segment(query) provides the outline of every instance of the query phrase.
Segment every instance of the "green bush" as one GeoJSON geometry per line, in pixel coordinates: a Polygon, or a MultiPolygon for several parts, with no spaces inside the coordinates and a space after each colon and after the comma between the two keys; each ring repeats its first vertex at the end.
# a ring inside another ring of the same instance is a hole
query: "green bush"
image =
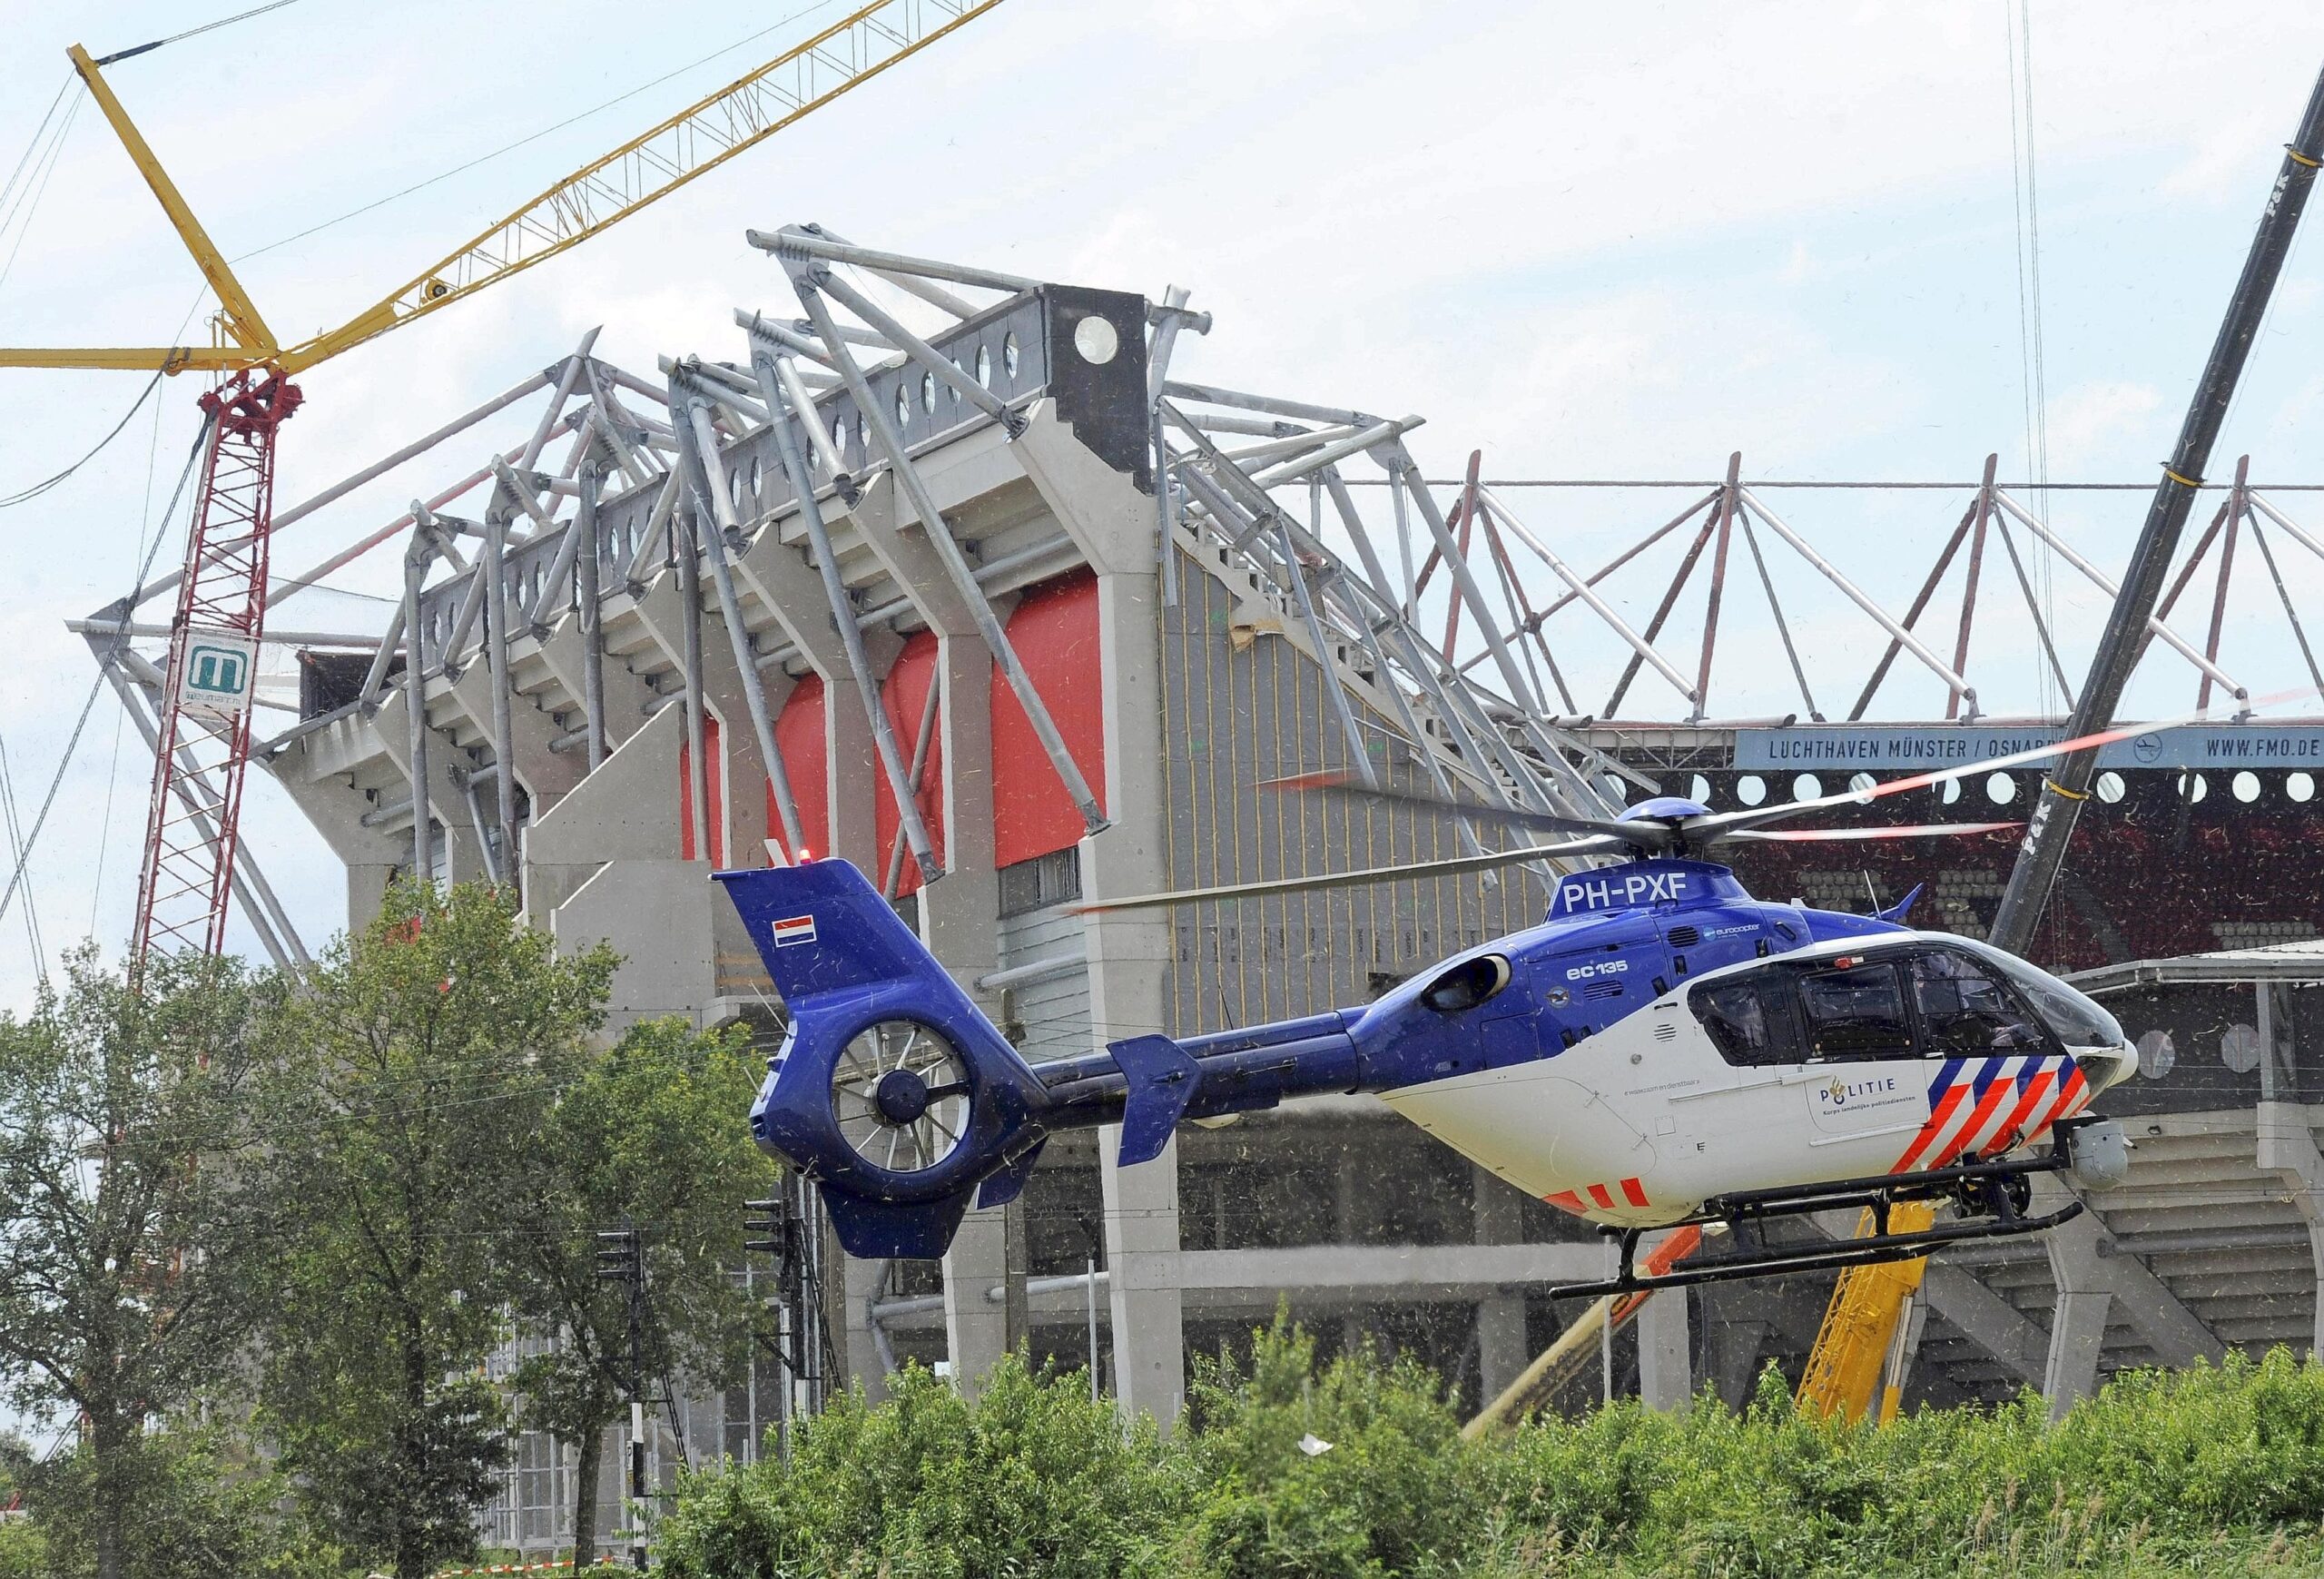
{"type": "Polygon", "coordinates": [[[672,1579],[790,1579],[793,1575],[877,1574],[885,1579],[980,1579],[988,1574],[1087,1579],[1158,1573],[1164,1539],[1196,1492],[1184,1456],[1166,1452],[1149,1421],[1125,1431],[1109,1404],[1091,1401],[1086,1374],[1035,1376],[1014,1358],[1003,1361],[973,1403],[916,1366],[891,1378],[891,1398],[873,1407],[854,1392],[803,1428],[790,1465],[768,1457],[749,1467],[688,1477],[659,1534],[662,1564],[672,1579]]]}
{"type": "Polygon", "coordinates": [[[1925,1410],[1876,1429],[1800,1414],[1772,1369],[1740,1412],[1706,1396],[1678,1416],[1620,1402],[1573,1420],[1544,1419],[1488,1443],[1463,1443],[1443,1387],[1427,1371],[1361,1350],[1320,1366],[1309,1336],[1282,1319],[1256,1336],[1251,1360],[1198,1363],[1184,1426],[1166,1443],[1144,1422],[1126,1431],[1078,1376],[1036,1375],[1007,1363],[974,1403],[915,1368],[875,1407],[852,1396],[806,1429],[790,1466],[773,1462],[689,1477],[662,1533],[664,1559],[675,1579],[872,1574],[894,1579],[1075,1579],[1098,1574],[1199,1579],[1830,1579],[1871,1574],[1927,1579],[2324,1572],[2324,1367],[2279,1352],[2176,1372],[2126,1373],[2053,1426],[2033,1394],[1996,1409],[1925,1410]]]}
{"type": "Polygon", "coordinates": [[[1462,1442],[1443,1386],[1433,1374],[1405,1359],[1383,1365],[1367,1347],[1342,1357],[1317,1371],[1313,1338],[1279,1314],[1274,1328],[1257,1334],[1247,1372],[1226,1356],[1196,1363],[1184,1451],[1197,1467],[1206,1499],[1187,1538],[1183,1555],[1194,1571],[1229,1579],[1374,1579],[1447,1571],[1472,1540],[1475,1522],[1485,1511],[1477,1450],[1462,1442]],[[1309,1437],[1330,1446],[1310,1453],[1299,1445],[1309,1437]]]}

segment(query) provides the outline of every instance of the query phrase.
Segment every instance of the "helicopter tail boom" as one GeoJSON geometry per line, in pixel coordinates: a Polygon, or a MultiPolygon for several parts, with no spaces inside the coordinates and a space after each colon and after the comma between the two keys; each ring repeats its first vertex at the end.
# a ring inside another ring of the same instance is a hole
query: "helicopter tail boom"
{"type": "Polygon", "coordinates": [[[1123,1166],[1157,1158],[1178,1122],[1271,1106],[1287,1095],[1360,1089],[1363,1072],[1348,1015],[1336,1012],[1180,1040],[1148,1033],[1078,1057],[1030,1066],[852,864],[829,859],[794,866],[718,873],[790,1013],[789,1030],[750,1115],[755,1140],[820,1184],[842,1242],[856,1256],[940,1255],[970,1204],[1000,1205],[1020,1190],[1049,1132],[1120,1121],[1123,1166]]]}

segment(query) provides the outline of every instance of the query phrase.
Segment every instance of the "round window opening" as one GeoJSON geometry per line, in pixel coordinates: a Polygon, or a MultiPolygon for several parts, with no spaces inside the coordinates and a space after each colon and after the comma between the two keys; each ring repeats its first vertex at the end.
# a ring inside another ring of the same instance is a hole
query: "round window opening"
{"type": "Polygon", "coordinates": [[[2159,1079],[2169,1073],[2175,1064],[2176,1056],[2173,1040],[2169,1031],[2157,1029],[2148,1031],[2137,1039],[2136,1045],[2140,1071],[2145,1079],[2159,1079]]]}
{"type": "Polygon", "coordinates": [[[1747,775],[1738,780],[1735,787],[1738,799],[1746,806],[1757,806],[1763,803],[1767,796],[1768,787],[1764,779],[1756,775],[1747,775]]]}
{"type": "Polygon", "coordinates": [[[2288,797],[2295,803],[2305,804],[2314,797],[2316,790],[2315,779],[2310,774],[2304,772],[2294,772],[2288,775],[2285,782],[2285,792],[2288,797]]]}
{"type": "Polygon", "coordinates": [[[974,367],[976,381],[981,386],[990,387],[991,380],[991,360],[989,347],[980,345],[976,353],[974,367]]]}
{"type": "Polygon", "coordinates": [[[2237,801],[2246,804],[2255,802],[2260,796],[2261,786],[2258,775],[2247,770],[2236,773],[2230,782],[2231,793],[2237,801]]]}
{"type": "Polygon", "coordinates": [[[1108,319],[1093,315],[1081,319],[1073,331],[1073,342],[1078,352],[1085,360],[1094,365],[1103,365],[1113,360],[1119,349],[1118,333],[1108,319]]]}
{"type": "Polygon", "coordinates": [[[2111,804],[2121,803],[2126,793],[2126,783],[2121,774],[2110,770],[2100,774],[2094,786],[2096,794],[2102,802],[2111,804]]]}
{"type": "Polygon", "coordinates": [[[1958,802],[1962,795],[1962,787],[1958,778],[1948,777],[1941,781],[1939,787],[1941,804],[1950,805],[1958,802]]]}
{"type": "Polygon", "coordinates": [[[1985,784],[1985,790],[1989,800],[1994,804],[2008,804],[2015,799],[2018,792],[2016,781],[2008,774],[1996,772],[1988,777],[1985,784]]]}
{"type": "Polygon", "coordinates": [[[2199,773],[2185,773],[2181,775],[2178,783],[2179,793],[2190,804],[2198,804],[2204,800],[2208,794],[2208,783],[2205,775],[2199,773]]]}
{"type": "Polygon", "coordinates": [[[921,382],[921,395],[922,409],[932,415],[937,406],[937,391],[935,377],[932,372],[923,372],[921,382]]]}
{"type": "Polygon", "coordinates": [[[2247,1023],[2237,1022],[2230,1025],[2222,1034],[2221,1043],[2221,1061],[2230,1071],[2240,1074],[2250,1072],[2258,1067],[2261,1050],[2261,1041],[2256,1027],[2247,1023]]]}
{"type": "Polygon", "coordinates": [[[1791,787],[1792,799],[1802,802],[1819,798],[1823,792],[1821,783],[1817,776],[1812,774],[1800,774],[1794,778],[1791,787]]]}
{"type": "Polygon", "coordinates": [[[1019,371],[1020,357],[1018,340],[1014,333],[1005,335],[1002,349],[1002,362],[1005,374],[1011,379],[1015,378],[1019,371]]]}

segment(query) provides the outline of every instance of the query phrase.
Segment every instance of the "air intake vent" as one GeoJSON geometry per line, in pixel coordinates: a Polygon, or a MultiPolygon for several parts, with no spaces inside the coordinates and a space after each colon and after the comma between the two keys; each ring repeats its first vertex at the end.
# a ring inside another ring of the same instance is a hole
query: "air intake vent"
{"type": "Polygon", "coordinates": [[[1675,1025],[1666,1022],[1656,1024],[1653,1034],[1659,1041],[1670,1041],[1676,1040],[1679,1031],[1675,1025]]]}
{"type": "Polygon", "coordinates": [[[1670,929],[1667,935],[1667,941],[1672,948],[1688,948],[1695,946],[1700,940],[1699,929],[1691,925],[1680,925],[1670,929]]]}
{"type": "Polygon", "coordinates": [[[1600,981],[1586,983],[1582,989],[1582,995],[1586,998],[1610,998],[1623,995],[1624,984],[1619,981],[1600,981]]]}

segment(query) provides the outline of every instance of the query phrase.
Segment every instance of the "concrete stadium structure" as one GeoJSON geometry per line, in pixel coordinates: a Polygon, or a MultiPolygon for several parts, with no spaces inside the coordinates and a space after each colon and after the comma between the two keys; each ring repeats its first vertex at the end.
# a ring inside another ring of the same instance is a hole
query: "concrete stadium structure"
{"type": "MultiPolygon", "coordinates": [[[[1177,1036],[1362,1002],[1442,955],[1537,918],[1553,873],[1388,883],[1128,915],[1077,913],[1075,900],[1364,867],[1492,847],[1498,836],[1450,817],[1354,810],[1264,793],[1265,780],[1321,769],[1422,785],[1500,804],[1604,814],[1660,784],[1726,804],[1798,793],[1797,771],[1897,771],[1911,752],[2055,727],[1983,714],[1969,659],[1986,546],[2004,548],[2061,691],[2067,668],[2019,551],[2057,552],[2111,593],[2103,575],[1986,469],[1912,607],[1896,614],[1770,508],[1734,459],[1688,509],[1585,576],[1490,482],[1424,479],[1397,418],[1173,380],[1177,342],[1211,327],[1175,290],[1157,301],[878,252],[798,226],[761,236],[786,300],[645,375],[578,350],[276,520],[335,523],[341,546],[275,591],[280,605],[366,552],[401,548],[408,590],[386,637],[277,629],[301,655],[297,717],[259,756],[347,866],[349,923],[365,922],[399,873],[510,883],[560,945],[614,944],[616,1022],[666,1013],[777,1035],[782,1010],[709,870],[803,854],[844,855],[882,881],[946,967],[1037,1058],[1155,1029],[1177,1036]],[[446,477],[386,525],[331,511],[350,489],[519,411],[536,416],[525,441],[446,477]],[[1723,718],[1710,705],[1725,597],[1732,695],[1789,670],[1802,701],[1788,715],[1723,718]],[[1942,718],[1906,725],[1862,723],[1899,659],[1945,698],[1942,718]],[[1682,552],[1647,621],[1626,617],[1618,586],[1682,552]],[[1954,565],[1967,579],[1943,652],[1922,622],[1954,565]],[[1850,725],[1827,725],[1815,699],[1864,675],[1850,725]],[[1574,696],[1596,667],[1620,676],[1594,714],[1574,696]]],[[[1914,1396],[1986,1398],[2030,1383],[2068,1400],[2112,1367],[2316,1338],[2323,1052],[2316,1012],[2319,839],[2301,763],[2324,730],[2254,722],[2220,655],[2235,541],[2292,543],[2323,559],[2324,548],[2240,473],[2179,586],[2221,544],[2208,642],[2158,625],[2155,645],[2230,715],[2115,772],[2110,818],[2084,819],[2052,943],[2155,1050],[2117,1110],[2138,1118],[2132,1180],[2045,1244],[1950,1255],[1933,1268],[1915,1327],[1914,1396]],[[2258,769],[2204,795],[2191,751],[2274,740],[2258,769]],[[2250,850],[2268,853],[2265,880],[2230,874],[2250,850]]],[[[1377,1338],[1439,1364],[1472,1400],[1499,1391],[1557,1329],[1545,1286],[1604,1270],[1595,1239],[1361,1099],[1348,1097],[1183,1131],[1164,1162],[1119,1171],[1109,1137],[1059,1138],[1018,1204],[973,1215],[941,1266],[848,1262],[811,1235],[788,1317],[826,1359],[668,1411],[663,1455],[740,1454],[844,1376],[873,1390],[901,1358],[942,1359],[968,1384],[1018,1342],[1103,1375],[1125,1408],[1176,1415],[1193,1353],[1231,1344],[1283,1302],[1334,1342],[1377,1338]]],[[[1733,1398],[1770,1358],[1797,1369],[1830,1284],[1805,1278],[1658,1297],[1617,1347],[1615,1384],[1670,1406],[1707,1381],[1733,1398]]],[[[1768,845],[1737,866],[1760,894],[1832,903],[1930,882],[1925,923],[1981,932],[2011,852],[2001,839],[1817,869],[1768,845]]],[[[564,1454],[529,1441],[491,1534],[527,1549],[556,1544],[564,1454]]],[[[138,610],[160,584],[78,626],[141,721],[160,681],[138,610]]],[[[238,855],[237,897],[264,947],[287,961],[305,951],[264,878],[260,828],[238,855]]],[[[1930,820],[1935,789],[1880,805],[1897,823],[1930,820]]]]}

